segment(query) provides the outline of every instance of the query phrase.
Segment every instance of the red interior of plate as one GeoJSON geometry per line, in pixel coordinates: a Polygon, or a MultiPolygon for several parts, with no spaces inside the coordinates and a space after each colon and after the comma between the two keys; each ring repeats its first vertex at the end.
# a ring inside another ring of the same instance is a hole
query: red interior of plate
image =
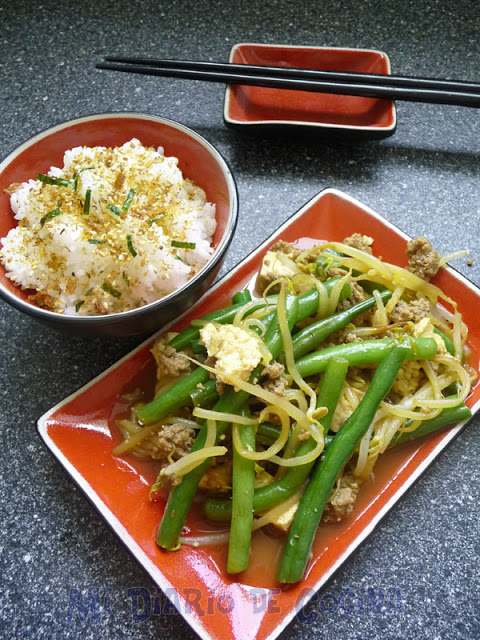
{"type": "MultiPolygon", "coordinates": [[[[264,538],[257,541],[253,559],[256,565],[234,581],[225,572],[225,551],[185,547],[175,553],[160,552],[154,540],[163,509],[162,502],[149,502],[149,486],[155,475],[150,464],[112,456],[112,447],[119,437],[112,422],[121,393],[131,389],[148,370],[152,371],[150,341],[79,393],[62,403],[39,428],[48,445],[67,467],[103,514],[116,529],[117,533],[182,611],[191,603],[187,617],[201,635],[217,640],[264,640],[276,636],[301,602],[330,575],[359,542],[393,500],[401,494],[412,475],[420,471],[448,435],[448,430],[427,439],[399,447],[385,454],[376,467],[375,481],[363,487],[353,515],[339,524],[322,526],[313,548],[313,560],[305,579],[296,586],[281,590],[271,577],[281,549],[277,541],[267,547],[264,538]]],[[[404,265],[406,240],[401,234],[354,202],[336,192],[325,192],[270,239],[268,245],[280,239],[308,244],[312,239],[341,240],[355,231],[375,237],[374,250],[386,260],[404,265]]],[[[230,303],[232,292],[242,288],[257,271],[266,246],[249,257],[176,324],[175,330],[183,329],[192,319],[230,303]]],[[[473,350],[472,363],[477,369],[480,340],[477,319],[480,313],[480,292],[449,271],[442,270],[434,281],[457,300],[465,321],[470,328],[470,343],[473,350]]],[[[468,402],[472,407],[480,401],[480,386],[476,386],[468,402]]],[[[188,529],[195,531],[199,524],[193,515],[187,522],[188,529]]]]}
{"type": "MultiPolygon", "coordinates": [[[[213,247],[218,246],[228,224],[232,196],[221,164],[213,154],[209,146],[173,124],[154,119],[126,115],[117,117],[107,115],[91,117],[73,124],[64,124],[37,136],[25,144],[25,148],[13,152],[10,160],[0,173],[0,238],[6,236],[9,230],[17,224],[10,207],[10,196],[4,191],[13,183],[20,183],[36,177],[37,173],[47,173],[51,166],[63,167],[63,156],[65,151],[77,146],[119,146],[133,138],[138,138],[144,146],[163,147],[166,155],[177,157],[179,161],[178,165],[184,176],[192,180],[206,191],[207,200],[216,204],[217,229],[213,241],[213,247]]],[[[0,280],[5,287],[20,298],[29,303],[27,296],[6,277],[4,267],[0,264],[0,280]]]]}
{"type": "MultiPolygon", "coordinates": [[[[231,85],[227,88],[228,104],[228,119],[238,123],[285,122],[301,122],[352,127],[390,128],[395,123],[394,103],[389,100],[296,91],[238,85],[231,85]]],[[[362,50],[335,49],[308,47],[295,47],[249,44],[241,44],[233,48],[231,56],[231,63],[338,71],[346,71],[381,74],[389,74],[388,56],[381,52],[362,50]]]]}

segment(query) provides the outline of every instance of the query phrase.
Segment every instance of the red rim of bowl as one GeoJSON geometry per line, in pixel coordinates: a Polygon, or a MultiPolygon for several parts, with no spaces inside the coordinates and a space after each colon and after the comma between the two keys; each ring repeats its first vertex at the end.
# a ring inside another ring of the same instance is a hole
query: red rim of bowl
{"type": "Polygon", "coordinates": [[[54,133],[75,125],[94,120],[120,119],[125,118],[153,121],[164,124],[183,132],[194,139],[209,151],[216,160],[223,171],[231,200],[228,219],[223,235],[212,257],[200,271],[182,287],[160,299],[137,308],[126,311],[98,316],[69,316],[56,313],[24,301],[11,292],[0,282],[0,297],[17,309],[28,314],[44,320],[55,321],[75,325],[80,322],[86,326],[90,324],[100,326],[116,323],[152,311],[158,311],[163,307],[175,302],[183,293],[213,272],[219,265],[231,242],[236,228],[238,217],[238,194],[236,184],[232,173],[226,161],[214,146],[192,129],[171,119],[143,113],[129,112],[106,112],[99,114],[92,114],[57,124],[42,131],[23,142],[8,154],[0,163],[0,173],[16,158],[33,144],[54,133]]]}

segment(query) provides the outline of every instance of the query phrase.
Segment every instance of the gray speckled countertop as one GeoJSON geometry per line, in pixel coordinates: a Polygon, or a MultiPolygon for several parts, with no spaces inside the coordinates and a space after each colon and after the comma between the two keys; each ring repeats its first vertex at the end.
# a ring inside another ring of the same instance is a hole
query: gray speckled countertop
{"type": "MultiPolygon", "coordinates": [[[[57,122],[100,111],[139,111],[171,117],[193,128],[215,145],[230,163],[238,183],[241,206],[238,230],[221,273],[229,270],[313,195],[329,185],[346,191],[412,235],[428,235],[442,254],[467,247],[475,261],[473,268],[462,258],[454,266],[480,285],[479,160],[480,111],[473,109],[398,103],[398,130],[391,139],[354,146],[243,136],[224,127],[222,119],[223,86],[95,71],[94,64],[106,53],[227,60],[231,45],[241,41],[373,48],[389,52],[394,72],[480,80],[480,8],[469,0],[421,0],[271,1],[263,3],[173,0],[169,2],[102,0],[73,3],[16,1],[0,3],[0,87],[0,152],[2,156],[33,134],[57,122]]],[[[129,588],[143,587],[153,594],[156,587],[42,446],[34,425],[41,414],[132,349],[141,339],[102,340],[70,339],[45,328],[1,302],[0,329],[2,338],[1,377],[1,601],[2,637],[27,639],[80,638],[135,639],[197,637],[178,615],[152,616],[144,622],[134,622],[129,588]],[[110,597],[110,612],[96,620],[69,619],[68,608],[73,589],[85,593],[91,587],[110,597]]],[[[308,612],[313,622],[295,621],[281,636],[286,640],[297,637],[330,639],[415,638],[419,640],[480,637],[479,560],[480,437],[477,418],[433,465],[326,586],[308,612]],[[370,588],[377,597],[381,590],[393,590],[396,600],[390,610],[336,607],[344,588],[361,598],[370,588]]]]}

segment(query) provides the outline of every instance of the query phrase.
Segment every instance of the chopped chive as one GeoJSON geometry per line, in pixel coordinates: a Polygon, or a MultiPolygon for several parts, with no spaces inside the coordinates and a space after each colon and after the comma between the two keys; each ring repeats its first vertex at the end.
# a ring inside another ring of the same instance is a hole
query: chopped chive
{"type": "Polygon", "coordinates": [[[175,240],[171,240],[171,246],[176,248],[195,249],[196,247],[196,243],[187,242],[175,240]]]}
{"type": "Polygon", "coordinates": [[[134,189],[130,189],[126,198],[122,206],[122,211],[127,212],[129,209],[135,195],[135,191],[134,189]]]}
{"type": "Polygon", "coordinates": [[[85,214],[89,214],[90,210],[91,196],[91,189],[87,189],[86,191],[84,203],[83,208],[83,213],[85,214]]]}
{"type": "Polygon", "coordinates": [[[94,167],[86,167],[88,168],[84,168],[79,171],[75,171],[73,177],[74,178],[73,182],[74,190],[77,191],[78,185],[78,181],[80,174],[84,171],[94,170],[94,167]]]}
{"type": "Polygon", "coordinates": [[[174,257],[174,259],[178,260],[182,262],[184,262],[184,261],[180,256],[176,254],[174,257]]]}
{"type": "Polygon", "coordinates": [[[109,283],[105,282],[101,285],[102,290],[106,292],[107,294],[112,295],[112,296],[117,298],[121,296],[121,292],[113,288],[109,283]]]}
{"type": "Polygon", "coordinates": [[[37,173],[37,180],[45,183],[50,185],[67,187],[74,188],[74,182],[69,180],[54,177],[45,175],[41,173],[37,173]]]}
{"type": "Polygon", "coordinates": [[[165,214],[161,214],[148,222],[148,226],[151,226],[156,222],[165,217],[165,214]]]}
{"type": "Polygon", "coordinates": [[[43,227],[46,221],[58,216],[62,214],[63,213],[60,208],[55,208],[55,209],[49,212],[42,217],[40,221],[40,225],[43,229],[43,227]]]}
{"type": "Polygon", "coordinates": [[[129,285],[130,287],[130,281],[126,273],[124,272],[122,272],[122,276],[128,287],[129,285]]]}
{"type": "Polygon", "coordinates": [[[90,296],[92,294],[93,290],[93,288],[90,288],[85,294],[85,296],[90,296]]]}
{"type": "Polygon", "coordinates": [[[111,204],[108,204],[106,208],[116,215],[118,215],[121,213],[121,209],[115,205],[111,204]]]}
{"type": "Polygon", "coordinates": [[[83,306],[85,302],[84,300],[81,300],[76,303],[75,308],[76,312],[78,312],[82,306],[83,306]]]}
{"type": "Polygon", "coordinates": [[[89,239],[88,242],[90,244],[97,245],[106,244],[106,242],[105,240],[89,239]]]}
{"type": "Polygon", "coordinates": [[[132,235],[128,235],[126,236],[128,249],[132,256],[135,257],[136,257],[137,253],[133,245],[132,239],[132,235]]]}

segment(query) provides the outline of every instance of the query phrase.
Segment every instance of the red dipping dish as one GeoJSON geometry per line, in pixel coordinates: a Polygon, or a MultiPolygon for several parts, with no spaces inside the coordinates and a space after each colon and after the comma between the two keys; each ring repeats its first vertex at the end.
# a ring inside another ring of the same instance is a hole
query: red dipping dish
{"type": "MultiPolygon", "coordinates": [[[[233,84],[226,87],[224,110],[224,120],[227,125],[253,130],[288,130],[308,127],[324,135],[335,136],[341,135],[347,138],[382,138],[392,135],[396,128],[396,110],[394,101],[383,99],[248,86],[233,84]]],[[[380,74],[391,74],[389,56],[384,52],[372,50],[240,43],[232,48],[229,61],[233,63],[266,66],[380,74]]]]}

